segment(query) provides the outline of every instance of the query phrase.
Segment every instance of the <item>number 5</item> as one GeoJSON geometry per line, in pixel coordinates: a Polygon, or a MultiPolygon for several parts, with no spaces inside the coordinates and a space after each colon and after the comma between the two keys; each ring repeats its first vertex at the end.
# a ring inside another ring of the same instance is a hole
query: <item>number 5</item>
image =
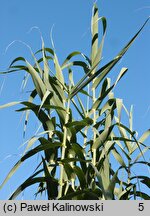
{"type": "Polygon", "coordinates": [[[139,203],[139,208],[138,209],[139,211],[143,211],[144,209],[144,203],[139,203]]]}

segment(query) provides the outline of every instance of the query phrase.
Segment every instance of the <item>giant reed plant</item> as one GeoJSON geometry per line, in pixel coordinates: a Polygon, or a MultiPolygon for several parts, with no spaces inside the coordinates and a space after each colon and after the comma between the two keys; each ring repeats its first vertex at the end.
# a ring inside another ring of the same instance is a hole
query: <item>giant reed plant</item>
{"type": "Polygon", "coordinates": [[[143,199],[150,199],[148,193],[141,190],[141,183],[150,188],[150,179],[146,176],[138,174],[138,170],[134,170],[134,165],[146,166],[149,175],[149,163],[144,156],[150,149],[144,142],[150,134],[150,130],[146,131],[139,139],[132,127],[132,109],[128,112],[121,99],[115,97],[113,91],[117,84],[127,71],[127,68],[122,68],[114,84],[107,76],[112,69],[124,55],[146,24],[148,19],[140,29],[124,48],[119,52],[117,56],[105,65],[101,66],[102,52],[106,33],[107,23],[105,17],[99,17],[98,13],[98,9],[95,3],[93,10],[91,25],[92,40],[91,41],[91,53],[89,57],[80,52],[76,51],[69,54],[62,64],[60,65],[52,42],[52,48],[46,48],[42,38],[42,48],[35,53],[31,51],[34,61],[34,65],[32,65],[23,57],[19,57],[14,59],[6,73],[25,71],[32,80],[33,88],[28,101],[14,102],[0,106],[2,108],[18,104],[22,105],[18,112],[26,112],[24,134],[28,121],[30,112],[33,112],[41,124],[43,131],[28,140],[25,153],[10,171],[1,186],[2,187],[25,161],[38,154],[42,155],[39,164],[35,164],[35,172],[21,184],[11,196],[10,199],[14,199],[24,190],[34,184],[38,186],[35,194],[38,199],[38,195],[46,191],[48,200],[55,199],[85,199],[126,200],[142,198],[143,199]],[[121,122],[122,110],[125,111],[129,120],[129,127],[121,122]],[[103,33],[100,41],[98,27],[100,22],[102,23],[103,33]],[[78,68],[84,72],[82,78],[78,80],[78,68]]]}

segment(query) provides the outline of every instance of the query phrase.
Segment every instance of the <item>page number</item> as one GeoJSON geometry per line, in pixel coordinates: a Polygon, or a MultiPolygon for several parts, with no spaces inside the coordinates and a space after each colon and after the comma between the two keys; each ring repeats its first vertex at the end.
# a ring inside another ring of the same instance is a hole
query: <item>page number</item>
{"type": "Polygon", "coordinates": [[[139,211],[143,211],[144,209],[144,203],[139,203],[138,208],[139,211]]]}

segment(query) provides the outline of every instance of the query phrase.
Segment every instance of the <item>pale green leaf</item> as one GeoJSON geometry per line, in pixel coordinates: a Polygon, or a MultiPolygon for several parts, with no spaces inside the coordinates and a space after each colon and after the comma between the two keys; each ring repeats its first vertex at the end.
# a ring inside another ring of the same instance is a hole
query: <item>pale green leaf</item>
{"type": "Polygon", "coordinates": [[[0,105],[0,109],[6,108],[20,104],[22,102],[12,102],[2,105],[0,105]]]}
{"type": "Polygon", "coordinates": [[[43,96],[45,93],[46,92],[46,88],[43,82],[37,72],[32,66],[29,62],[26,61],[27,66],[29,70],[29,74],[30,73],[34,84],[37,92],[40,98],[43,98],[43,96]]]}

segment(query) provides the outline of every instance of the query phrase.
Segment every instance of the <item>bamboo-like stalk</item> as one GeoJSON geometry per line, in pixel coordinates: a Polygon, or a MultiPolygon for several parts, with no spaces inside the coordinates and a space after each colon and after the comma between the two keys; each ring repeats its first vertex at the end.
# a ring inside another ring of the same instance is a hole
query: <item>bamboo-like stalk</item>
{"type": "MultiPolygon", "coordinates": [[[[58,197],[59,199],[62,195],[63,186],[64,172],[64,168],[63,164],[60,164],[60,178],[59,183],[60,187],[58,195],[58,197]]],[[[67,128],[64,124],[63,128],[64,134],[63,138],[62,149],[61,159],[62,161],[65,157],[66,144],[67,136],[67,128]]],[[[68,122],[69,116],[70,100],[71,99],[68,99],[67,108],[67,113],[66,115],[65,124],[68,122]]]]}
{"type": "MultiPolygon", "coordinates": [[[[84,130],[85,138],[84,136],[83,146],[84,151],[86,148],[87,138],[88,126],[86,126],[84,130]]],[[[88,97],[87,95],[86,108],[86,117],[90,116],[89,115],[89,106],[90,100],[89,95],[88,97]]],[[[87,87],[87,91],[88,95],[90,94],[90,86],[88,83],[87,87]]]]}
{"type": "MultiPolygon", "coordinates": [[[[98,13],[98,9],[96,5],[96,3],[93,8],[92,23],[91,29],[92,37],[92,43],[91,58],[92,68],[94,68],[97,62],[96,57],[98,53],[98,23],[99,16],[98,13]]],[[[96,164],[96,151],[92,149],[92,162],[95,167],[96,164]]],[[[92,90],[92,103],[94,104],[96,100],[96,91],[94,87],[92,90]]],[[[96,111],[94,108],[93,113],[93,124],[96,124],[96,111]]],[[[96,134],[94,130],[93,131],[93,143],[94,143],[96,138],[96,134]]],[[[94,75],[96,71],[96,67],[91,74],[94,75]]],[[[94,78],[92,83],[94,83],[94,82],[96,78],[94,78]]]]}
{"type": "MultiPolygon", "coordinates": [[[[96,149],[92,149],[93,156],[92,161],[92,162],[95,167],[96,163],[96,149]]],[[[92,91],[93,95],[92,102],[93,100],[93,104],[94,104],[96,100],[96,96],[95,87],[92,91]]],[[[96,122],[96,111],[94,108],[93,113],[93,123],[95,126],[96,122]]],[[[93,131],[93,144],[95,142],[96,138],[96,133],[97,132],[93,131]]]]}
{"type": "Polygon", "coordinates": [[[85,135],[83,143],[83,149],[85,150],[86,149],[87,137],[88,127],[86,126],[84,130],[84,135],[85,135]]]}
{"type": "MultiPolygon", "coordinates": [[[[129,114],[129,127],[132,132],[133,130],[133,115],[132,117],[133,106],[131,106],[129,114]]],[[[128,177],[127,181],[129,185],[131,182],[131,161],[132,163],[131,159],[129,159],[128,160],[128,177]]],[[[128,155],[129,153],[129,158],[131,157],[131,153],[129,149],[128,155]]],[[[132,138],[131,133],[129,136],[131,140],[132,138]]],[[[132,146],[132,145],[131,141],[129,145],[132,146]]]]}

